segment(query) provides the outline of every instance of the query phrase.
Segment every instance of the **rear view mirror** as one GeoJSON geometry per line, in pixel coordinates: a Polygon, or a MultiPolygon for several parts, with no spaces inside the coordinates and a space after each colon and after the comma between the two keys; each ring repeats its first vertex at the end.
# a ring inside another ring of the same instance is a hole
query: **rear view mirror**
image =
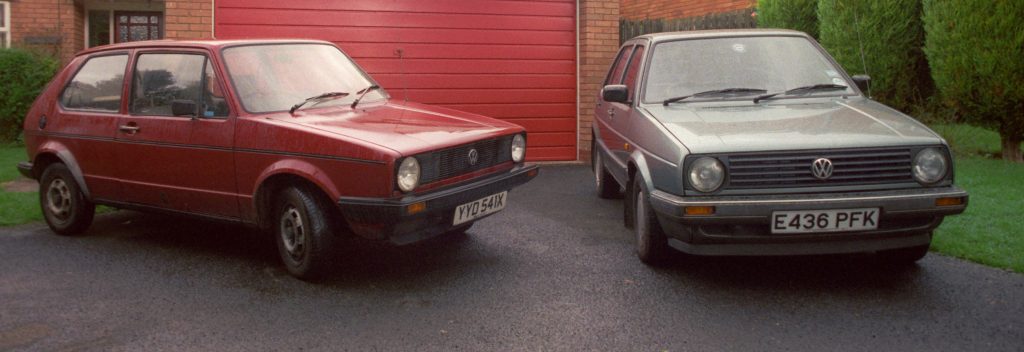
{"type": "Polygon", "coordinates": [[[173,100],[171,103],[172,116],[187,116],[196,117],[197,105],[194,101],[190,100],[173,100]]]}
{"type": "Polygon", "coordinates": [[[871,78],[867,75],[853,75],[852,78],[854,82],[861,91],[867,93],[869,92],[870,82],[871,78]]]}
{"type": "Polygon", "coordinates": [[[607,102],[611,102],[626,103],[628,100],[628,88],[624,85],[606,85],[602,90],[602,99],[607,102]]]}

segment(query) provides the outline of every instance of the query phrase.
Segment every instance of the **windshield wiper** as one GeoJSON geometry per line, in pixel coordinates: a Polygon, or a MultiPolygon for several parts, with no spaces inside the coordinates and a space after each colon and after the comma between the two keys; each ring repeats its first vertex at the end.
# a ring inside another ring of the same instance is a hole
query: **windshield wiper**
{"type": "Polygon", "coordinates": [[[349,93],[343,92],[328,92],[316,96],[305,99],[304,101],[297,104],[293,105],[289,111],[292,114],[301,107],[306,104],[310,102],[330,98],[342,97],[350,95],[349,93]]]}
{"type": "Polygon", "coordinates": [[[372,90],[380,89],[380,86],[379,86],[375,84],[371,85],[364,89],[358,92],[360,94],[352,103],[350,108],[355,109],[357,105],[364,96],[372,90]]]}
{"type": "Polygon", "coordinates": [[[786,95],[804,92],[809,93],[816,90],[845,90],[849,86],[834,84],[817,84],[813,85],[803,86],[790,89],[783,92],[779,92],[761,95],[754,98],[753,101],[756,105],[760,101],[780,95],[786,95]]]}
{"type": "Polygon", "coordinates": [[[755,93],[764,92],[768,91],[764,89],[746,88],[727,88],[725,89],[711,90],[678,97],[670,98],[663,101],[663,106],[666,106],[672,103],[684,100],[693,97],[720,94],[747,93],[755,93]]]}

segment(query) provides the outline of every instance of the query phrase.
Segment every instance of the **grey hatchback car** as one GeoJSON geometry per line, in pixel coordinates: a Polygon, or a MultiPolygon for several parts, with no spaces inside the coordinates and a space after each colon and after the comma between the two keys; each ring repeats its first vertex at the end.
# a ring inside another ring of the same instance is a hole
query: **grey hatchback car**
{"type": "Polygon", "coordinates": [[[819,44],[802,32],[778,30],[726,30],[651,34],[633,38],[623,45],[611,67],[597,101],[592,132],[592,163],[597,194],[606,199],[625,193],[624,223],[635,231],[637,256],[648,264],[664,259],[670,247],[694,255],[789,255],[873,252],[894,264],[915,262],[927,254],[933,231],[947,216],[964,212],[969,194],[954,185],[952,158],[946,141],[911,117],[868,98],[862,93],[870,79],[866,76],[850,77],[819,44]]]}

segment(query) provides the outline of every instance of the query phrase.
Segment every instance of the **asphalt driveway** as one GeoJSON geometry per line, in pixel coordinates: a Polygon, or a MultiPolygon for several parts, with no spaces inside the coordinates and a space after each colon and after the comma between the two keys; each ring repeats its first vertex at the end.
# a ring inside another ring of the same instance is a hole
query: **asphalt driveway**
{"type": "Polygon", "coordinates": [[[547,166],[534,181],[510,193],[508,209],[473,226],[468,235],[436,239],[404,248],[361,243],[339,253],[336,273],[320,285],[291,279],[277,261],[273,243],[241,227],[129,212],[101,215],[85,237],[53,236],[42,223],[0,229],[0,350],[468,350],[605,350],[609,351],[750,350],[949,350],[1024,351],[1024,276],[930,253],[915,267],[893,269],[877,265],[870,256],[780,258],[696,258],[677,256],[665,268],[647,268],[634,257],[630,235],[622,226],[620,200],[600,200],[592,194],[589,170],[584,166],[547,166]]]}

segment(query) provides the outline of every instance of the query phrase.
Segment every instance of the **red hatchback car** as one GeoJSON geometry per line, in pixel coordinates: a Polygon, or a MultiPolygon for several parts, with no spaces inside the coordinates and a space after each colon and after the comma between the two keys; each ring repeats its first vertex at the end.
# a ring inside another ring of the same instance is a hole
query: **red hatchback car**
{"type": "Polygon", "coordinates": [[[329,267],[332,243],[347,233],[403,245],[440,234],[464,232],[476,221],[506,207],[509,190],[537,175],[538,167],[524,165],[526,134],[521,126],[465,112],[393,100],[341,50],[328,42],[289,40],[238,41],[150,41],[107,46],[82,52],[45,88],[26,117],[24,134],[30,161],[17,165],[22,174],[40,181],[40,202],[46,221],[55,233],[69,235],[83,232],[92,222],[95,204],[131,209],[163,211],[249,224],[274,234],[282,260],[291,274],[301,278],[313,278],[329,267]]]}

